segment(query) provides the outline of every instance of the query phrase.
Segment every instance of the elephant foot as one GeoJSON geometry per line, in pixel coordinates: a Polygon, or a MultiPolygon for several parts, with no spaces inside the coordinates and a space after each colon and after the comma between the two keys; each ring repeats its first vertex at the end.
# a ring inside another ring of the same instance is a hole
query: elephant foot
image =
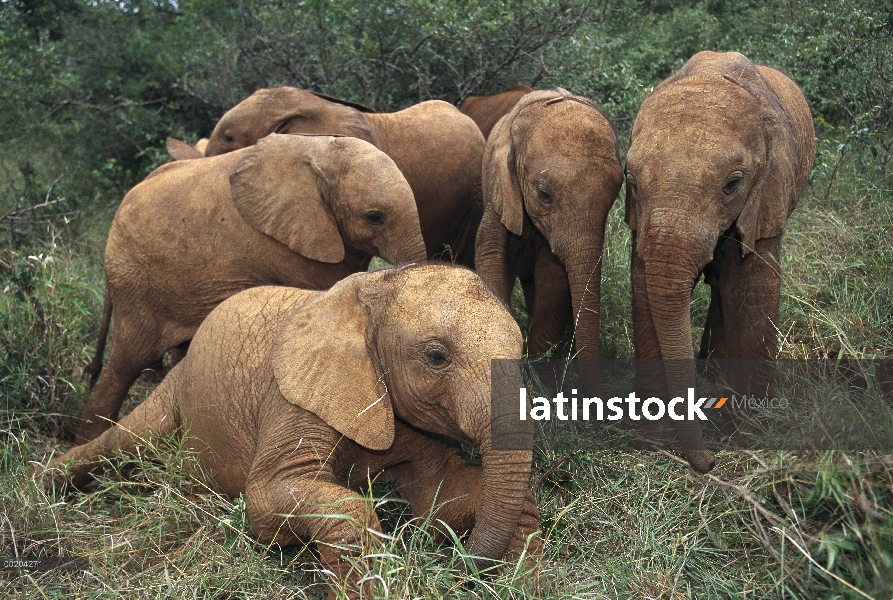
{"type": "Polygon", "coordinates": [[[360,580],[362,576],[358,569],[358,564],[363,564],[359,559],[357,564],[350,564],[354,561],[348,561],[343,558],[344,550],[327,544],[318,543],[317,548],[320,556],[320,560],[330,578],[327,600],[337,600],[346,598],[350,600],[358,600],[362,598],[373,598],[371,580],[360,584],[360,580]]]}
{"type": "Polygon", "coordinates": [[[683,453],[685,458],[689,463],[692,469],[701,474],[709,473],[715,466],[715,458],[714,453],[706,449],[702,449],[698,450],[688,450],[683,453]]]}

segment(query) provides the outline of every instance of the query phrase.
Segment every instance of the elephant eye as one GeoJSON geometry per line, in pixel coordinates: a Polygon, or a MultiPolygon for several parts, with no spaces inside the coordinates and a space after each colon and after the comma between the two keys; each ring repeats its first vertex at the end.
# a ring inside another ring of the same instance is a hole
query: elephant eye
{"type": "Polygon", "coordinates": [[[553,200],[548,190],[538,187],[537,190],[537,195],[541,203],[548,205],[552,204],[553,200]]]}
{"type": "Polygon", "coordinates": [[[443,367],[449,363],[448,352],[445,346],[438,342],[430,342],[425,349],[425,357],[432,366],[439,367],[443,367]]]}
{"type": "Polygon", "coordinates": [[[379,226],[384,223],[384,217],[382,213],[375,211],[367,213],[365,217],[367,222],[372,225],[379,226]]]}
{"type": "Polygon", "coordinates": [[[735,173],[724,185],[722,191],[727,196],[732,194],[738,186],[742,180],[743,175],[735,173]]]}

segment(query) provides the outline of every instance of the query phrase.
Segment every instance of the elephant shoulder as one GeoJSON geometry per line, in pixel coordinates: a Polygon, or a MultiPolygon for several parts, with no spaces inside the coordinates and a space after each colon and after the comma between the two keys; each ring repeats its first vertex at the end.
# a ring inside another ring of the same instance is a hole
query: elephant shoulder
{"type": "Polygon", "coordinates": [[[171,162],[155,170],[126,195],[115,216],[116,221],[123,218],[125,214],[137,212],[141,214],[153,207],[159,209],[168,204],[176,205],[182,208],[191,205],[208,201],[213,195],[209,193],[215,187],[219,187],[227,184],[229,172],[225,167],[221,168],[221,162],[234,163],[233,158],[227,157],[227,161],[217,161],[210,159],[171,162]]]}
{"type": "Polygon", "coordinates": [[[190,354],[196,348],[212,349],[216,348],[235,347],[248,359],[252,356],[268,355],[271,351],[271,342],[287,316],[319,293],[315,291],[279,286],[261,286],[248,289],[231,296],[218,305],[205,319],[199,328],[190,347],[190,354]]]}

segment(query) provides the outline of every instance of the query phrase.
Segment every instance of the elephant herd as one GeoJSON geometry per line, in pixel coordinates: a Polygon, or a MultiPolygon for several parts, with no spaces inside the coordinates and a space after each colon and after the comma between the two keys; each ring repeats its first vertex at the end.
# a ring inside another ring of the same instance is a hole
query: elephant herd
{"type": "MultiPolygon", "coordinates": [[[[776,355],[780,288],[779,241],[811,170],[815,146],[811,115],[802,93],[786,75],[733,53],[700,52],[648,94],[634,121],[625,169],[621,166],[615,129],[593,101],[559,88],[539,92],[522,85],[492,96],[468,97],[459,109],[437,100],[387,114],[296,88],[261,89],[223,115],[208,139],[194,147],[168,139],[172,162],[157,169],[125,197],[111,225],[105,259],[107,287],[98,353],[88,369],[97,378],[113,316],[111,353],[83,414],[78,446],[49,463],[45,485],[81,487],[115,451],[136,452],[148,436],[182,431],[212,479],[231,497],[244,493],[251,527],[262,542],[286,545],[313,538],[335,584],[354,596],[361,592],[345,555],[358,556],[371,542],[366,532],[380,528],[374,511],[352,491],[379,473],[394,481],[417,515],[444,501],[437,516],[455,531],[470,531],[467,547],[481,562],[539,555],[539,516],[529,484],[532,452],[495,448],[490,437],[491,358],[520,359],[525,343],[507,305],[518,278],[530,318],[527,352],[531,357],[555,348],[582,358],[598,358],[601,296],[601,259],[607,214],[626,180],[626,219],[632,234],[631,274],[635,358],[693,359],[690,305],[692,289],[702,273],[712,292],[699,357],[764,359],[776,355]],[[147,400],[109,429],[133,381],[171,350],[174,366],[147,400]],[[458,447],[461,442],[479,448],[483,464],[475,467],[458,447]],[[406,266],[367,272],[372,255],[406,266]],[[335,505],[348,519],[319,518],[335,505]]],[[[680,395],[694,375],[689,361],[637,380],[644,393],[680,395]]],[[[666,436],[687,440],[685,455],[694,470],[705,473],[715,464],[695,422],[681,422],[666,436]]],[[[509,375],[522,388],[520,372],[509,375]]]]}

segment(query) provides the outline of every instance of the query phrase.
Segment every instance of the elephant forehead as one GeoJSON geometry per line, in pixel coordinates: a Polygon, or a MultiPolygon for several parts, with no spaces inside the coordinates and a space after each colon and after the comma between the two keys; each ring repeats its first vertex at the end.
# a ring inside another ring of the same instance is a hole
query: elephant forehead
{"type": "Polygon", "coordinates": [[[387,180],[404,186],[408,186],[400,170],[389,156],[368,142],[355,138],[333,138],[335,145],[343,149],[346,161],[345,170],[346,175],[355,175],[367,181],[373,179],[377,181],[387,180]]]}
{"type": "Polygon", "coordinates": [[[250,101],[263,109],[268,109],[278,108],[284,106],[295,106],[299,104],[321,103],[325,102],[307,91],[296,88],[284,86],[276,88],[265,88],[258,90],[250,96],[244,102],[250,101]]]}
{"type": "Polygon", "coordinates": [[[465,336],[465,334],[492,328],[496,331],[515,330],[517,326],[505,307],[489,289],[480,277],[470,270],[444,265],[427,265],[407,271],[407,276],[400,281],[389,312],[397,319],[409,323],[415,322],[423,326],[429,325],[451,331],[453,335],[465,336]]]}
{"type": "Polygon", "coordinates": [[[628,155],[628,165],[633,167],[665,164],[669,162],[709,165],[719,162],[743,161],[762,145],[759,108],[747,92],[735,85],[722,80],[726,85],[717,84],[715,89],[699,85],[675,85],[659,91],[648,105],[644,104],[634,126],[632,143],[628,155]]]}

